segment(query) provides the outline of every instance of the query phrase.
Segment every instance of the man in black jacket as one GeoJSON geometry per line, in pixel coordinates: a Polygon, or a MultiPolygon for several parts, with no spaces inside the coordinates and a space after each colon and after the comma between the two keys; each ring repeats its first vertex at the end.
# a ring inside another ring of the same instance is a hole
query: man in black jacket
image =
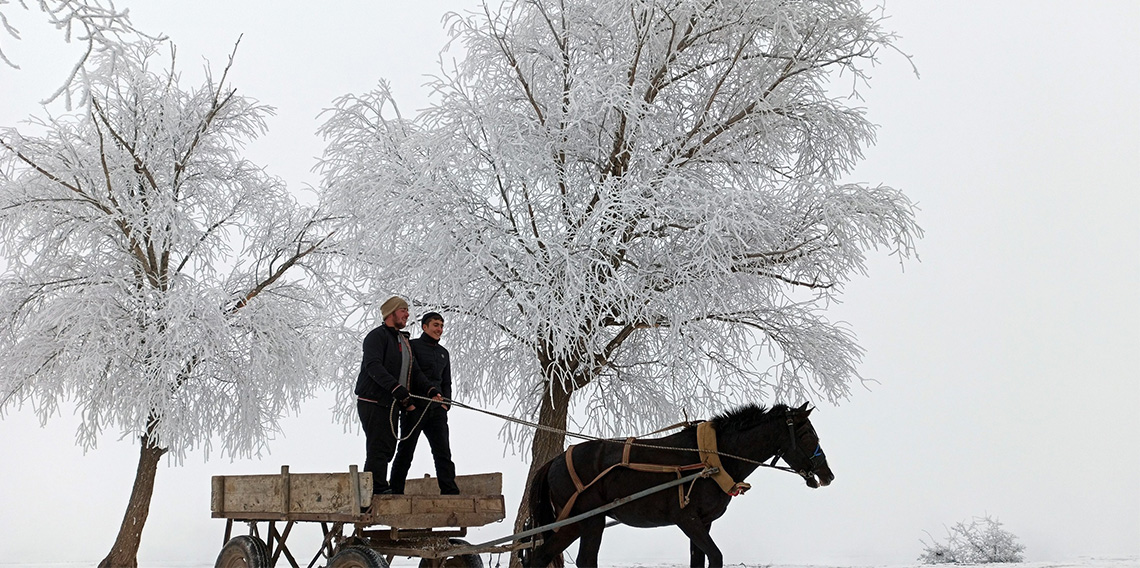
{"type": "Polygon", "coordinates": [[[430,445],[435,466],[437,480],[441,495],[460,494],[455,479],[455,467],[451,457],[447,416],[449,405],[443,401],[451,399],[451,374],[449,352],[439,343],[444,327],[443,317],[439,313],[429,312],[421,318],[422,336],[411,340],[412,352],[427,378],[420,391],[413,390],[414,394],[434,399],[419,411],[404,414],[401,419],[401,440],[392,465],[391,485],[393,493],[399,494],[403,493],[406,477],[411,465],[419,434],[423,432],[430,445]]]}
{"type": "Polygon", "coordinates": [[[407,301],[395,296],[385,301],[380,308],[384,324],[372,330],[363,341],[363,358],[355,389],[359,416],[366,438],[366,458],[363,470],[373,473],[373,493],[391,493],[387,478],[388,463],[392,460],[397,444],[393,417],[395,404],[407,412],[414,411],[416,407],[409,392],[424,389],[425,378],[412,353],[407,333],[401,331],[406,325],[409,314],[407,301]]]}

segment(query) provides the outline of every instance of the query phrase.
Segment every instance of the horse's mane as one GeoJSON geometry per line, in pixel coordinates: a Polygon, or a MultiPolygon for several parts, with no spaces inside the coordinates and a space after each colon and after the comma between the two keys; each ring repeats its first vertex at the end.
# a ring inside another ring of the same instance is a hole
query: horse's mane
{"type": "Polygon", "coordinates": [[[711,420],[718,432],[737,431],[748,430],[774,417],[782,418],[786,415],[788,407],[782,404],[778,404],[769,409],[765,406],[752,403],[728,410],[715,416],[711,420]]]}

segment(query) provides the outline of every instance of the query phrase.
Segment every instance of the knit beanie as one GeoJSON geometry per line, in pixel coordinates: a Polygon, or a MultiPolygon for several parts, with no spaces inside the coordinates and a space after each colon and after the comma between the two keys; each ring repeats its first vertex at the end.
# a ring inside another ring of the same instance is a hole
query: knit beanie
{"type": "Polygon", "coordinates": [[[381,312],[382,318],[386,318],[400,308],[408,308],[407,302],[399,296],[393,296],[386,300],[381,307],[381,312]]]}

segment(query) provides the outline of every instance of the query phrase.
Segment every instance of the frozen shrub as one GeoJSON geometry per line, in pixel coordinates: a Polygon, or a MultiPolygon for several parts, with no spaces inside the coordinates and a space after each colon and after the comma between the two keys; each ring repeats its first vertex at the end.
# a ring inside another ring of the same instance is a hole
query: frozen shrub
{"type": "Polygon", "coordinates": [[[918,559],[925,564],[936,564],[959,563],[954,548],[948,543],[940,543],[936,542],[928,545],[924,540],[923,543],[926,547],[922,555],[918,559]]]}
{"type": "Polygon", "coordinates": [[[1008,531],[1002,529],[999,521],[988,516],[982,517],[975,517],[969,523],[959,522],[947,530],[946,542],[939,542],[931,537],[932,543],[922,541],[925,548],[918,560],[926,564],[942,564],[946,563],[965,564],[973,564],[1003,562],[1023,562],[1024,545],[1017,543],[1017,537],[1008,531]]]}

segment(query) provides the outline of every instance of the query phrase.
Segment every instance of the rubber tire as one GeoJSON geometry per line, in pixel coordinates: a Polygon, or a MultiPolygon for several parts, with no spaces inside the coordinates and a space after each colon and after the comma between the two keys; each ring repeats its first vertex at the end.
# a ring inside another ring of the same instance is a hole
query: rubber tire
{"type": "Polygon", "coordinates": [[[378,553],[372,549],[364,546],[349,546],[342,549],[335,554],[328,564],[327,568],[389,568],[387,561],[378,553]]]}
{"type": "MultiPolygon", "coordinates": [[[[484,564],[481,558],[478,554],[469,554],[461,556],[449,557],[443,563],[444,568],[484,568],[484,564]]],[[[466,541],[461,539],[453,538],[449,540],[450,544],[464,546],[470,544],[466,541]]],[[[425,559],[421,559],[420,568],[430,568],[431,564],[429,560],[425,559]]]]}
{"type": "Polygon", "coordinates": [[[215,568],[270,568],[266,546],[262,540],[252,535],[240,535],[229,540],[223,547],[215,564],[215,568]]]}

